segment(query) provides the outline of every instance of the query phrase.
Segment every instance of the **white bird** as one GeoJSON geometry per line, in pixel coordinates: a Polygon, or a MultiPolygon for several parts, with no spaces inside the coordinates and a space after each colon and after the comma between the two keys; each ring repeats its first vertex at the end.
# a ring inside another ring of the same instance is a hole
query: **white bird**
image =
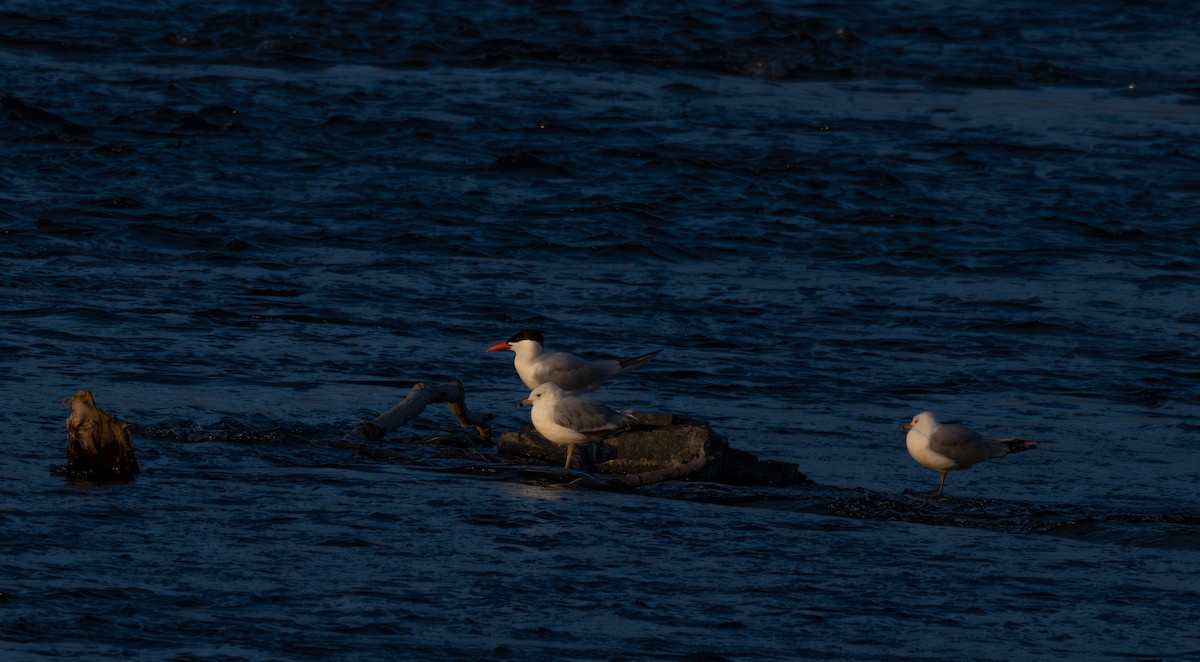
{"type": "Polygon", "coordinates": [[[574,446],[609,436],[630,427],[630,422],[626,414],[613,409],[592,398],[569,396],[555,383],[544,383],[533,389],[528,398],[521,401],[521,405],[532,404],[531,419],[534,428],[547,440],[557,445],[568,447],[564,471],[569,469],[574,446]]]}
{"type": "Polygon", "coordinates": [[[515,354],[514,365],[519,377],[528,388],[533,389],[544,383],[551,382],[557,384],[569,395],[575,395],[593,390],[602,382],[639,366],[662,350],[658,350],[636,357],[616,359],[588,360],[566,352],[545,351],[542,333],[535,330],[524,330],[512,336],[509,340],[494,345],[486,351],[512,350],[515,354]]]}
{"type": "Polygon", "coordinates": [[[913,417],[912,421],[901,428],[908,431],[906,439],[907,450],[916,461],[927,468],[941,472],[941,479],[934,495],[941,496],[947,473],[952,470],[965,469],[984,460],[1006,456],[1013,453],[1036,448],[1037,442],[1020,439],[987,439],[975,431],[956,425],[941,425],[931,412],[923,411],[913,417]]]}

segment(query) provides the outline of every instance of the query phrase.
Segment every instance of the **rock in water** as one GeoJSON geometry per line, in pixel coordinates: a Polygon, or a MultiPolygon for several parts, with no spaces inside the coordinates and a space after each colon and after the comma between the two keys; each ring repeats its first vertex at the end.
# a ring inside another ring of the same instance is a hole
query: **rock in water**
{"type": "Polygon", "coordinates": [[[67,456],[67,476],[72,479],[84,479],[100,482],[130,481],[139,470],[128,425],[98,407],[91,392],[80,390],[70,400],[71,413],[66,422],[68,435],[67,456]]]}
{"type": "MultiPolygon", "coordinates": [[[[576,451],[584,466],[593,471],[620,476],[642,476],[646,478],[622,483],[637,485],[668,479],[684,478],[742,485],[767,485],[780,486],[805,484],[807,480],[795,464],[758,459],[753,454],[730,447],[726,438],[716,432],[704,421],[690,417],[665,413],[636,412],[629,415],[634,428],[599,441],[580,446],[576,451]]],[[[521,430],[503,433],[498,448],[502,454],[530,459],[541,463],[563,465],[564,449],[545,440],[531,426],[521,430]]]]}

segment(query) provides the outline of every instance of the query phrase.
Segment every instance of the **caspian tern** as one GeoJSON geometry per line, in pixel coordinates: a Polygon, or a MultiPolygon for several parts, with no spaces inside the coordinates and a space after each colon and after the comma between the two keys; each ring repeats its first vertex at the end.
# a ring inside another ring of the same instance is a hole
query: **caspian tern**
{"type": "Polygon", "coordinates": [[[550,382],[535,387],[527,398],[521,401],[521,405],[532,404],[531,421],[534,427],[545,439],[559,446],[566,446],[567,452],[564,471],[569,470],[574,446],[609,436],[630,427],[630,422],[626,414],[613,409],[592,398],[566,395],[557,384],[550,382]]]}
{"type": "Polygon", "coordinates": [[[593,390],[603,382],[638,366],[649,360],[661,350],[656,350],[640,356],[620,359],[587,360],[567,352],[545,351],[542,333],[535,330],[522,330],[508,340],[492,346],[486,351],[510,350],[515,353],[514,366],[522,382],[530,389],[534,389],[544,383],[551,382],[556,384],[568,395],[575,395],[593,390]]]}
{"type": "Polygon", "coordinates": [[[913,417],[911,422],[903,426],[902,430],[908,430],[906,441],[907,450],[916,461],[927,468],[941,472],[941,479],[934,495],[941,496],[947,473],[952,470],[965,469],[982,461],[1036,448],[1037,442],[1020,439],[987,439],[975,431],[956,425],[941,425],[931,412],[923,411],[913,417]]]}

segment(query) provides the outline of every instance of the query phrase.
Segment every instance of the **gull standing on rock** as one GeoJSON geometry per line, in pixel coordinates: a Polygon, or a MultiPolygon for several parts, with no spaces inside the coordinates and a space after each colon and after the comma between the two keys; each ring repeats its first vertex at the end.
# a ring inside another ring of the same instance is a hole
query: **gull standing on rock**
{"type": "Polygon", "coordinates": [[[569,470],[574,446],[606,437],[630,427],[630,422],[626,414],[613,409],[592,398],[569,396],[555,383],[543,383],[532,390],[528,398],[521,401],[520,405],[532,404],[531,420],[534,427],[545,439],[557,445],[568,447],[563,470],[569,470]]]}
{"type": "Polygon", "coordinates": [[[566,352],[545,351],[543,335],[537,330],[524,330],[512,336],[509,340],[494,345],[486,351],[512,350],[515,354],[514,366],[522,382],[530,389],[535,389],[542,384],[549,382],[556,384],[568,395],[575,395],[593,390],[603,382],[638,366],[649,360],[661,350],[656,350],[640,356],[620,359],[588,360],[566,352]]]}
{"type": "Polygon", "coordinates": [[[906,439],[907,450],[917,462],[930,469],[941,472],[941,479],[934,495],[941,496],[947,473],[952,470],[965,469],[984,460],[1006,456],[1013,453],[1036,448],[1037,442],[1019,439],[987,439],[975,431],[956,425],[941,425],[931,412],[923,411],[913,417],[912,421],[901,428],[908,431],[906,439]]]}

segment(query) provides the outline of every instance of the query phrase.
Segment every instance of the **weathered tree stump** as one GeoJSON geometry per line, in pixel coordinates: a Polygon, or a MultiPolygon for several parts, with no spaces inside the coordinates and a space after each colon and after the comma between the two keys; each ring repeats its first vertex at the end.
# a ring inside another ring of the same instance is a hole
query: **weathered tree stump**
{"type": "Polygon", "coordinates": [[[414,385],[405,399],[386,412],[369,421],[362,421],[342,437],[341,442],[349,444],[357,444],[380,441],[388,434],[420,415],[427,406],[434,403],[447,403],[462,427],[475,429],[481,442],[490,442],[490,414],[478,414],[470,412],[466,407],[464,389],[461,381],[453,380],[432,384],[421,382],[414,385]]]}
{"type": "Polygon", "coordinates": [[[69,401],[71,412],[66,422],[68,436],[67,453],[67,476],[72,479],[84,479],[100,482],[130,481],[139,471],[130,434],[130,426],[97,406],[92,393],[81,389],[69,401]]]}
{"type": "MultiPolygon", "coordinates": [[[[761,461],[752,454],[729,447],[727,438],[712,430],[707,422],[674,414],[638,412],[631,415],[635,428],[600,441],[578,446],[574,453],[589,470],[613,475],[612,483],[635,487],[665,480],[682,478],[743,485],[798,485],[808,481],[795,464],[773,461],[761,461]]],[[[563,465],[566,448],[548,442],[530,426],[521,430],[504,432],[499,443],[499,451],[503,454],[525,458],[551,465],[563,465]]]]}

